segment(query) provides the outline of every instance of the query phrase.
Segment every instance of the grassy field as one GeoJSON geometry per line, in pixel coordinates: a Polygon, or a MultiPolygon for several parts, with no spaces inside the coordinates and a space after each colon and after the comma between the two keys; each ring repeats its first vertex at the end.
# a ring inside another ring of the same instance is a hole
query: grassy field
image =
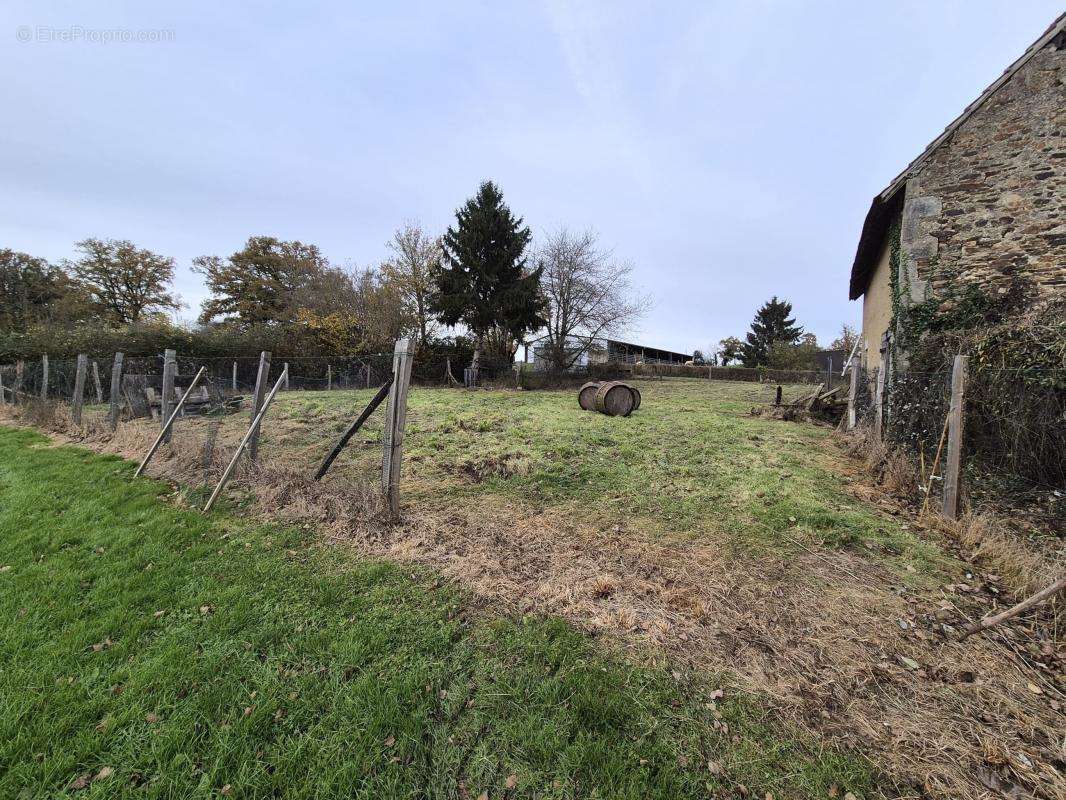
{"type": "MultiPolygon", "coordinates": [[[[731,548],[796,550],[791,540],[832,547],[874,547],[900,556],[900,564],[924,563],[932,569],[938,557],[907,532],[851,497],[825,446],[831,431],[822,427],[784,423],[751,415],[751,408],[771,400],[774,386],[749,383],[673,379],[637,382],[644,396],[642,408],[627,420],[579,410],[573,392],[458,391],[414,388],[410,395],[404,466],[404,497],[413,505],[441,502],[472,502],[491,495],[534,509],[560,508],[591,522],[609,522],[622,516],[659,535],[711,539],[731,548]]],[[[369,399],[372,392],[292,392],[278,399],[274,426],[264,433],[263,457],[287,459],[310,471],[336,435],[369,399]]],[[[377,475],[381,414],[368,424],[366,435],[341,457],[337,467],[347,475],[377,475]]],[[[788,386],[785,399],[799,395],[810,387],[788,386]]],[[[228,420],[235,439],[244,418],[228,420]]]]}
{"type": "MultiPolygon", "coordinates": [[[[0,429],[0,797],[538,797],[698,797],[739,791],[793,798],[873,791],[867,766],[785,728],[759,699],[733,690],[719,674],[682,675],[664,666],[637,666],[605,654],[563,622],[546,619],[488,619],[467,614],[463,595],[424,574],[321,549],[312,534],[220,515],[208,518],[166,502],[170,487],[148,480],[130,481],[131,463],[68,447],[52,447],[39,434],[0,429]]],[[[640,464],[655,464],[658,456],[626,443],[625,470],[614,487],[593,490],[560,466],[560,442],[576,432],[599,447],[624,436],[594,417],[547,421],[543,405],[551,395],[508,398],[509,425],[476,400],[467,411],[441,392],[435,422],[429,412],[429,394],[415,394],[411,455],[421,455],[420,480],[446,469],[429,457],[444,435],[477,423],[508,451],[542,431],[542,444],[528,454],[530,488],[522,489],[512,475],[481,483],[487,490],[606,503],[633,482],[640,464]]],[[[282,407],[328,408],[343,397],[292,397],[282,407]]],[[[654,441],[656,422],[633,420],[631,435],[654,441]]],[[[665,488],[634,503],[650,511],[676,490],[665,488]]],[[[465,432],[451,438],[450,454],[467,451],[465,432]]],[[[758,442],[741,438],[735,467],[758,442]]],[[[675,519],[694,523],[695,508],[683,508],[675,519]]],[[[671,476],[678,467],[662,463],[655,474],[671,476]]],[[[767,424],[752,420],[748,430],[767,432],[767,424]]]]}

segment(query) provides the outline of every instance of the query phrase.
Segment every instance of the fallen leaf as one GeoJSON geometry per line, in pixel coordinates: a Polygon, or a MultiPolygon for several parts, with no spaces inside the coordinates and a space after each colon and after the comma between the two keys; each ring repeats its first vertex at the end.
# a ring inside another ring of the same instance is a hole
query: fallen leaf
{"type": "Polygon", "coordinates": [[[839,792],[838,786],[836,784],[832,784],[829,788],[828,794],[830,798],[834,798],[838,796],[839,792]]]}
{"type": "Polygon", "coordinates": [[[165,610],[159,610],[155,612],[154,612],[153,616],[157,619],[161,617],[166,613],[165,610]]]}
{"type": "Polygon", "coordinates": [[[720,763],[712,760],[708,762],[707,767],[708,771],[712,774],[716,775],[721,773],[722,769],[720,763]]]}
{"type": "Polygon", "coordinates": [[[213,611],[213,607],[210,605],[202,605],[199,609],[200,613],[203,615],[209,614],[213,611]]]}
{"type": "Polygon", "coordinates": [[[518,780],[517,775],[512,773],[506,780],[505,785],[507,789],[512,789],[516,787],[518,780]]]}
{"type": "Polygon", "coordinates": [[[244,708],[243,715],[244,717],[248,717],[252,714],[254,710],[254,706],[249,706],[244,708]]]}
{"type": "Polygon", "coordinates": [[[897,656],[897,658],[901,664],[907,667],[908,669],[915,670],[919,669],[920,665],[914,660],[904,656],[897,656]]]}
{"type": "Polygon", "coordinates": [[[709,699],[714,700],[722,698],[724,695],[724,691],[720,689],[717,689],[712,691],[709,695],[709,699]]]}
{"type": "Polygon", "coordinates": [[[385,739],[384,743],[385,747],[392,748],[395,743],[395,736],[391,735],[385,739]]]}
{"type": "Polygon", "coordinates": [[[85,773],[72,780],[68,787],[70,790],[80,790],[85,788],[89,785],[91,778],[91,773],[85,773]]]}
{"type": "Polygon", "coordinates": [[[13,568],[9,565],[3,565],[0,569],[0,573],[2,573],[10,571],[13,568]]]}
{"type": "Polygon", "coordinates": [[[844,795],[844,796],[843,800],[858,800],[856,796],[853,793],[849,792],[844,795]]]}
{"type": "Polygon", "coordinates": [[[97,781],[104,780],[112,776],[114,772],[113,768],[109,766],[105,766],[94,776],[93,781],[97,781]]]}
{"type": "Polygon", "coordinates": [[[220,789],[220,794],[224,796],[228,796],[232,794],[232,787],[230,784],[226,784],[220,789]]]}
{"type": "Polygon", "coordinates": [[[1028,688],[1032,693],[1037,694],[1043,694],[1043,690],[1032,682],[1028,683],[1028,688]]]}
{"type": "Polygon", "coordinates": [[[487,789],[486,791],[484,791],[478,796],[477,800],[488,800],[489,796],[487,789]]]}
{"type": "Polygon", "coordinates": [[[145,717],[146,721],[151,724],[158,723],[159,719],[158,715],[154,713],[148,713],[145,717]]]}

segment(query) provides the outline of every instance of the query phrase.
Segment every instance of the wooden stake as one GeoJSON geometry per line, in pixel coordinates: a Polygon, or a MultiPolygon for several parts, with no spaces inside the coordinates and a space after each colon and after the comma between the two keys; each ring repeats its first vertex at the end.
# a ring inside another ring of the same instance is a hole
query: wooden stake
{"type": "Polygon", "coordinates": [[[87,369],[88,363],[86,354],[78,354],[76,364],[76,373],[73,397],[72,400],[72,420],[75,425],[80,425],[82,421],[85,385],[87,374],[87,369]]]}
{"type": "Polygon", "coordinates": [[[990,628],[1023,612],[1028,609],[1066,589],[1066,577],[1061,577],[1049,586],[1010,608],[998,614],[986,617],[967,627],[961,634],[960,638],[964,639],[973,634],[990,628]]]}
{"type": "MultiPolygon", "coordinates": [[[[261,353],[253,399],[252,416],[256,417],[263,405],[266,388],[270,370],[271,354],[268,350],[261,353]]],[[[251,431],[253,435],[249,447],[249,458],[253,461],[257,460],[258,454],[259,432],[254,427],[251,431]]]]}
{"type": "Polygon", "coordinates": [[[392,387],[390,387],[383,446],[382,487],[387,499],[389,520],[394,521],[399,520],[399,494],[402,454],[402,447],[407,407],[407,397],[412,367],[412,355],[409,339],[403,338],[396,343],[394,351],[392,387]]]}
{"type": "Polygon", "coordinates": [[[363,411],[341,437],[324,460],[314,477],[315,482],[320,480],[328,470],[333,462],[347,444],[351,438],[385,399],[393,382],[392,378],[390,377],[363,411]]]}
{"type": "Polygon", "coordinates": [[[945,465],[943,497],[943,515],[949,519],[956,519],[958,515],[959,488],[963,439],[965,388],[967,373],[967,356],[957,355],[954,360],[952,372],[947,449],[945,465]]]}
{"type": "Polygon", "coordinates": [[[850,367],[850,377],[848,401],[847,412],[847,430],[851,430],[855,428],[857,421],[856,417],[857,413],[856,405],[858,388],[859,371],[856,364],[853,362],[850,367]]]}
{"type": "Polygon", "coordinates": [[[144,471],[149,461],[163,442],[183,408],[189,396],[205,372],[206,367],[201,367],[165,422],[162,429],[134,474],[134,478],[140,476],[144,471]]]}
{"type": "Polygon", "coordinates": [[[99,371],[98,362],[94,359],[91,364],[92,368],[92,376],[94,384],[96,403],[98,405],[103,403],[103,394],[99,371]]]}
{"type": "Polygon", "coordinates": [[[49,359],[47,353],[42,356],[42,380],[40,392],[40,396],[42,400],[46,400],[47,398],[49,378],[49,359]]]}
{"type": "Polygon", "coordinates": [[[210,511],[222,491],[229,481],[240,457],[254,435],[257,437],[263,419],[276,394],[279,390],[285,377],[283,372],[265,399],[260,410],[256,415],[224,472],[219,482],[202,511],[206,513],[210,511]]]}
{"type": "MultiPolygon", "coordinates": [[[[166,349],[164,357],[161,405],[160,404],[161,428],[165,427],[166,421],[169,417],[174,404],[175,381],[177,370],[176,351],[172,349],[166,349]]],[[[165,434],[163,441],[170,442],[169,429],[165,434]]]]}
{"type": "Polygon", "coordinates": [[[878,368],[877,373],[874,403],[874,417],[873,432],[876,439],[881,441],[882,437],[883,399],[885,380],[885,375],[884,360],[878,368]]]}
{"type": "Polygon", "coordinates": [[[110,391],[109,398],[109,422],[112,431],[116,430],[120,414],[119,398],[121,394],[121,380],[124,355],[122,352],[117,352],[114,357],[111,375],[110,391]]]}

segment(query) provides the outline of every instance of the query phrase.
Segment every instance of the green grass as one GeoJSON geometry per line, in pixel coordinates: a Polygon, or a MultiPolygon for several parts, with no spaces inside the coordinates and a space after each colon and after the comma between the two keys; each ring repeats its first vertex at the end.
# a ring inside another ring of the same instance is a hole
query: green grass
{"type": "Polygon", "coordinates": [[[40,435],[0,429],[0,798],[108,797],[369,797],[537,797],[667,798],[708,796],[744,783],[754,796],[824,798],[833,784],[861,795],[872,791],[873,780],[862,760],[827,749],[777,724],[758,699],[727,689],[723,700],[709,701],[720,680],[714,675],[676,675],[667,666],[635,665],[608,655],[560,621],[471,618],[456,591],[386,564],[359,562],[339,549],[313,546],[311,535],[218,516],[208,518],[165,501],[170,489],[157,481],[131,480],[131,463],[66,447],[50,447],[40,435]],[[94,776],[114,771],[78,790],[78,779],[94,776]],[[716,775],[707,770],[709,760],[722,766],[716,775]]]}
{"type": "MultiPolygon", "coordinates": [[[[674,379],[636,382],[643,394],[642,409],[626,419],[580,411],[573,391],[463,391],[415,388],[410,393],[404,465],[404,494],[412,503],[473,502],[490,495],[534,509],[565,507],[592,521],[624,515],[637,521],[643,530],[669,536],[712,537],[720,544],[746,550],[795,550],[795,539],[810,545],[884,553],[904,572],[905,565],[920,565],[919,574],[934,573],[944,559],[902,527],[848,494],[844,480],[832,467],[833,458],[842,458],[828,444],[830,429],[752,416],[751,407],[771,401],[775,387],[762,384],[674,379]]],[[[370,398],[372,392],[296,392],[282,395],[274,412],[285,424],[267,435],[264,452],[303,453],[309,469],[329,446],[329,436],[343,428],[370,398]]],[[[379,465],[379,447],[356,444],[338,460],[339,468],[370,475],[379,465]]],[[[381,415],[377,415],[361,437],[371,440],[380,435],[381,415]]],[[[785,386],[786,401],[808,391],[810,387],[785,386]]]]}

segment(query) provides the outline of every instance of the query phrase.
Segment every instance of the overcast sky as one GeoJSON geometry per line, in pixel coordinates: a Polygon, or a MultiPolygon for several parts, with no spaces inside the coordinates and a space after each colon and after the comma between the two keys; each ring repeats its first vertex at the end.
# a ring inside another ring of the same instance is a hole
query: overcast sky
{"type": "Polygon", "coordinates": [[[745,331],[757,306],[774,294],[792,301],[797,319],[826,343],[862,311],[847,299],[849,269],[868,202],[1054,20],[1062,0],[936,2],[647,2],[247,3],[62,3],[5,1],[0,9],[0,245],[56,260],[74,255],[73,242],[89,236],[124,238],[178,260],[177,288],[194,318],[205,292],[188,265],[197,254],[230,255],[251,235],[266,234],[318,244],[333,263],[363,266],[378,264],[394,228],[410,218],[439,233],[484,178],[498,182],[510,206],[538,234],[563,225],[594,229],[616,256],[633,262],[637,283],[655,298],[655,307],[632,336],[649,345],[689,351],[745,331]],[[104,41],[116,29],[157,42],[104,41]]]}

